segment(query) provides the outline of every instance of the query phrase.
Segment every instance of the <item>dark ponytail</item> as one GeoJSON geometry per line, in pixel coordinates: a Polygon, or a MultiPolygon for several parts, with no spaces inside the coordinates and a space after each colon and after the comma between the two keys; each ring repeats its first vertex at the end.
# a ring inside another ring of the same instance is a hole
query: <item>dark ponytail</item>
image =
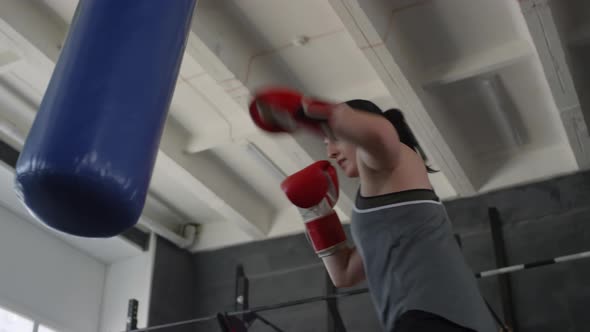
{"type": "Polygon", "coordinates": [[[351,100],[346,102],[347,105],[355,109],[383,116],[393,125],[397,132],[401,143],[402,143],[409,147],[418,153],[424,161],[428,173],[433,173],[437,172],[428,165],[428,159],[408,125],[402,113],[399,109],[391,109],[384,112],[375,104],[366,100],[351,100]]]}

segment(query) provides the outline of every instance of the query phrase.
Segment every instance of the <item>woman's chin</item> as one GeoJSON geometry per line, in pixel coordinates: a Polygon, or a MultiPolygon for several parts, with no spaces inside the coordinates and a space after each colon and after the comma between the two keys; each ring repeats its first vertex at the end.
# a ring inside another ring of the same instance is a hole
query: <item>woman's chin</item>
{"type": "Polygon", "coordinates": [[[354,169],[351,167],[347,167],[343,169],[346,176],[350,178],[355,178],[359,176],[358,171],[354,169]]]}

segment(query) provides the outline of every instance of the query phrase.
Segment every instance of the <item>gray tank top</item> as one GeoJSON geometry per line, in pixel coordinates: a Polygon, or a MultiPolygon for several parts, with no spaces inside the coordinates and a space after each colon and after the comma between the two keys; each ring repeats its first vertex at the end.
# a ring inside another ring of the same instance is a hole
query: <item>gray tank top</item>
{"type": "Polygon", "coordinates": [[[453,236],[451,225],[444,207],[432,190],[410,190],[397,193],[367,198],[358,194],[352,216],[351,228],[354,241],[363,260],[368,283],[372,298],[385,331],[394,331],[396,320],[405,312],[411,310],[421,310],[437,315],[455,323],[478,332],[498,332],[497,327],[480,293],[473,273],[466,264],[463,256],[453,236]]]}

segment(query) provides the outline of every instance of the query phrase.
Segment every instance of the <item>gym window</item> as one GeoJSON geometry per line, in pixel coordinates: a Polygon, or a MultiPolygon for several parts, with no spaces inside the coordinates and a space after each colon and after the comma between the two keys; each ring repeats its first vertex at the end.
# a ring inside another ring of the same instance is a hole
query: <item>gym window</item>
{"type": "Polygon", "coordinates": [[[0,332],[59,332],[52,329],[24,316],[19,314],[0,307],[0,332]]]}

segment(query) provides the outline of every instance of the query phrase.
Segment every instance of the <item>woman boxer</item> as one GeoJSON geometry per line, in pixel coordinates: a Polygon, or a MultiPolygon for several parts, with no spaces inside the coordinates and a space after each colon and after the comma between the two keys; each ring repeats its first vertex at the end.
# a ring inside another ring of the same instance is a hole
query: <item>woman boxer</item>
{"type": "Polygon", "coordinates": [[[340,225],[332,210],[337,196],[329,190],[337,190],[337,180],[331,167],[324,162],[318,162],[287,178],[282,186],[289,199],[301,209],[312,242],[337,287],[349,287],[367,279],[370,293],[385,331],[415,331],[428,332],[463,331],[496,332],[497,328],[480,294],[473,274],[467,266],[453,235],[445,209],[434,192],[428,178],[429,167],[425,163],[424,155],[400,111],[393,109],[383,113],[374,103],[364,100],[354,100],[338,105],[300,101],[305,105],[299,109],[290,108],[288,104],[266,106],[262,97],[251,111],[254,120],[261,128],[272,131],[292,131],[296,128],[304,127],[327,132],[326,144],[329,157],[334,160],[348,177],[360,178],[360,188],[357,194],[351,220],[351,231],[356,247],[348,247],[340,225]]]}

